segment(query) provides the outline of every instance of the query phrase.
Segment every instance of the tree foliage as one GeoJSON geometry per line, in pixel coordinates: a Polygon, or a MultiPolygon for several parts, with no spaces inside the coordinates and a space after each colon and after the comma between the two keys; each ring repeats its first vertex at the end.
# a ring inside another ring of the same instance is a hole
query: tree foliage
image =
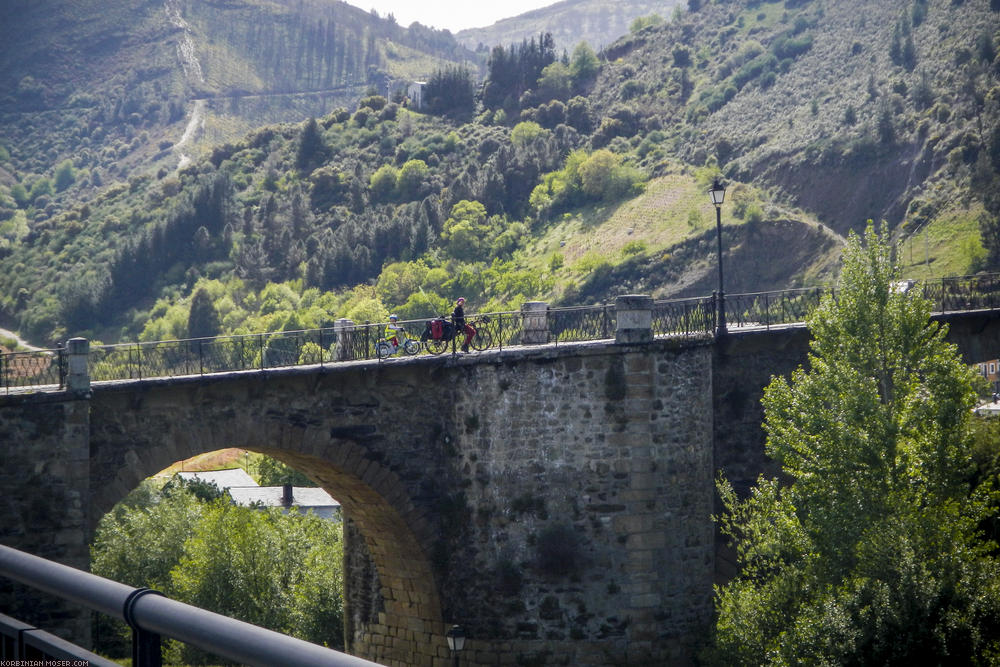
{"type": "Polygon", "coordinates": [[[735,541],[741,570],[736,580],[718,589],[716,638],[710,656],[715,664],[766,665],[809,664],[992,664],[1000,655],[1000,571],[995,544],[984,539],[978,527],[998,509],[989,484],[974,477],[970,424],[977,386],[976,375],[945,340],[945,328],[929,321],[930,304],[915,291],[899,291],[888,236],[869,226],[863,241],[852,234],[846,252],[838,297],[828,295],[808,322],[813,336],[808,370],[799,368],[790,379],[776,378],[766,390],[764,400],[768,454],[780,462],[792,485],[761,478],[749,497],[741,500],[723,478],[718,485],[726,511],[721,519],[722,531],[735,541]]]}
{"type": "MultiPolygon", "coordinates": [[[[252,508],[233,505],[226,496],[201,499],[185,485],[168,485],[160,492],[148,480],[100,521],[92,549],[92,572],[132,586],[149,586],[181,601],[332,648],[343,649],[343,589],[341,525],[312,515],[284,514],[277,508],[252,508]]],[[[171,663],[202,664],[210,658],[193,648],[173,646],[171,663]]],[[[128,650],[111,637],[106,624],[99,633],[106,652],[128,650]]]]}
{"type": "Polygon", "coordinates": [[[483,104],[489,108],[518,108],[523,94],[534,87],[544,68],[556,60],[554,41],[550,33],[542,33],[538,38],[524,39],[520,45],[514,44],[508,47],[501,45],[494,47],[487,64],[488,72],[482,95],[483,104]]]}
{"type": "Polygon", "coordinates": [[[425,106],[430,113],[441,114],[456,114],[469,113],[475,109],[475,89],[471,70],[465,67],[454,66],[437,70],[429,79],[424,89],[425,106]]]}
{"type": "Polygon", "coordinates": [[[218,313],[211,296],[203,286],[195,292],[192,298],[188,321],[188,338],[204,338],[216,336],[221,332],[221,326],[218,313]]]}

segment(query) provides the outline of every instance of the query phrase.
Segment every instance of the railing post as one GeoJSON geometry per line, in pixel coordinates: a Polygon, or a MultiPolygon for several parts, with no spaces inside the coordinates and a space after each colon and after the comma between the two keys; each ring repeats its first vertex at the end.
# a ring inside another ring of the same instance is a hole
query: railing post
{"type": "Polygon", "coordinates": [[[521,308],[522,328],[522,344],[544,344],[549,342],[550,336],[548,321],[548,312],[549,306],[548,302],[533,301],[522,304],[521,308]]]}
{"type": "Polygon", "coordinates": [[[146,595],[164,595],[158,591],[147,588],[138,588],[128,595],[123,605],[123,616],[126,622],[132,629],[132,667],[162,667],[161,635],[140,628],[134,617],[134,607],[137,600],[146,595]]]}
{"type": "Polygon", "coordinates": [[[639,343],[652,341],[652,312],[653,300],[651,296],[645,295],[623,295],[617,297],[615,304],[616,318],[616,328],[615,343],[639,343]]]}
{"type": "MultiPolygon", "coordinates": [[[[67,369],[67,364],[66,351],[63,343],[57,343],[57,357],[59,381],[59,389],[61,390],[65,389],[67,369]]],[[[2,359],[0,359],[0,375],[3,372],[2,359]]]]}
{"type": "Polygon", "coordinates": [[[351,341],[355,327],[355,323],[351,319],[341,318],[335,321],[334,328],[336,343],[336,352],[334,358],[335,361],[346,361],[350,359],[351,341]]]}
{"type": "Polygon", "coordinates": [[[90,390],[90,377],[88,364],[89,358],[89,340],[78,337],[69,340],[67,344],[68,358],[66,387],[69,392],[75,394],[87,394],[90,390]]]}

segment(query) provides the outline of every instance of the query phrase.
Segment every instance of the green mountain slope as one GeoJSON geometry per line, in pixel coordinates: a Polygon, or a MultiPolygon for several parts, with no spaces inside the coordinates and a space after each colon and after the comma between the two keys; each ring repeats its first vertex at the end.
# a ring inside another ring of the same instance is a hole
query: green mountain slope
{"type": "MultiPolygon", "coordinates": [[[[988,0],[891,0],[874,6],[859,0],[707,3],[662,25],[651,25],[614,43],[592,65],[583,55],[563,64],[544,44],[506,51],[502,62],[490,62],[484,105],[444,117],[417,112],[371,95],[351,107],[318,113],[315,121],[267,126],[217,143],[182,169],[130,170],[125,148],[98,185],[88,164],[74,161],[51,174],[48,191],[23,178],[23,154],[0,159],[0,313],[6,323],[38,343],[81,333],[106,339],[183,337],[205,329],[189,319],[193,295],[213,303],[220,332],[326,326],[339,317],[377,321],[391,311],[418,319],[444,310],[461,294],[478,310],[512,308],[531,298],[574,304],[603,301],[627,290],[664,297],[706,294],[715,288],[715,212],[703,191],[716,175],[730,182],[723,214],[728,293],[822,284],[832,279],[843,236],[872,218],[885,218],[895,231],[913,277],[952,275],[991,266],[999,250],[993,182],[999,182],[997,11],[988,0]]],[[[212,29],[198,9],[183,15],[187,27],[166,28],[176,49],[186,35],[216,44],[202,63],[203,94],[233,89],[237,63],[257,62],[255,90],[264,97],[279,84],[252,55],[266,50],[267,38],[243,42],[255,15],[212,29]]],[[[303,48],[299,84],[323,84],[324,67],[303,48]]],[[[274,21],[278,25],[316,25],[297,14],[274,21]]],[[[109,123],[114,132],[136,132],[146,126],[109,123]]],[[[79,153],[90,150],[91,136],[78,139],[79,153]]],[[[237,106],[253,98],[249,93],[228,101],[237,106]]]]}

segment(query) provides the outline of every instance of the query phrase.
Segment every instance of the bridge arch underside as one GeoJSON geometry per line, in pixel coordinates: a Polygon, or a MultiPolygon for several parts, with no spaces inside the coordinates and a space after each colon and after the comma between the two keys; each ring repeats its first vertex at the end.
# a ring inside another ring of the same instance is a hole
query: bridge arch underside
{"type": "Polygon", "coordinates": [[[364,569],[365,581],[345,581],[345,631],[348,650],[387,665],[430,664],[445,648],[441,599],[429,555],[434,550],[435,528],[411,500],[404,484],[381,457],[375,440],[385,440],[387,428],[371,422],[377,407],[391,421],[393,411],[355,385],[351,396],[340,395],[312,377],[305,386],[296,376],[260,383],[243,378],[236,389],[226,382],[156,388],[137,395],[95,392],[91,417],[91,526],[143,480],[175,462],[202,453],[235,446],[271,456],[306,474],[341,503],[345,522],[345,554],[355,554],[353,570],[364,569]],[[349,545],[360,536],[364,543],[361,569],[357,564],[358,544],[349,545]],[[363,601],[364,609],[351,609],[351,599],[363,601]],[[368,589],[351,596],[350,586],[368,589]]]}

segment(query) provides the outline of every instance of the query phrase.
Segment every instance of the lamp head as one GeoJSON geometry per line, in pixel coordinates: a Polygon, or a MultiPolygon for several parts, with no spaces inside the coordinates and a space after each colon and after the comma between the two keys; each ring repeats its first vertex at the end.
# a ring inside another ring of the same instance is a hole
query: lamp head
{"type": "Polygon", "coordinates": [[[463,650],[466,637],[464,630],[461,626],[453,625],[446,634],[449,649],[454,652],[458,652],[463,650]]]}
{"type": "Polygon", "coordinates": [[[721,179],[716,178],[713,183],[709,191],[712,203],[716,206],[721,206],[724,200],[725,194],[725,187],[720,180],[721,179]]]}

